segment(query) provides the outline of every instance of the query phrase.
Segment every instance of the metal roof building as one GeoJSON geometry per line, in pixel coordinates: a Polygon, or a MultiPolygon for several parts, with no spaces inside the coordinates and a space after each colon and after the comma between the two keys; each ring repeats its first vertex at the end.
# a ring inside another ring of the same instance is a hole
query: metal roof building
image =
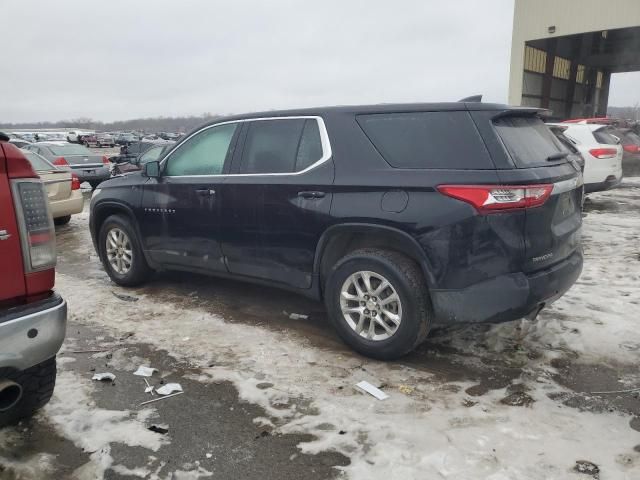
{"type": "Polygon", "coordinates": [[[550,108],[556,118],[604,116],[607,109],[611,73],[640,71],[640,0],[515,0],[509,92],[509,104],[550,108]]]}

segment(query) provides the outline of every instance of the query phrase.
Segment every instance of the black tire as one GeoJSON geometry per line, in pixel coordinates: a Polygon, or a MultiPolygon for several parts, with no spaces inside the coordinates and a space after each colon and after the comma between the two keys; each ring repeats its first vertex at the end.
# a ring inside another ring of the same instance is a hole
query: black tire
{"type": "Polygon", "coordinates": [[[56,358],[54,357],[30,368],[22,371],[13,371],[1,376],[18,384],[22,387],[22,397],[15,405],[8,410],[0,412],[0,427],[16,424],[19,420],[32,416],[39,409],[45,405],[50,399],[54,390],[56,377],[56,358]]]}
{"type": "Polygon", "coordinates": [[[128,218],[123,215],[112,215],[107,218],[100,228],[98,239],[100,257],[104,267],[110,278],[117,284],[121,286],[130,287],[139,285],[145,282],[151,275],[153,271],[148,265],[145,258],[135,229],[128,218]],[[130,269],[125,273],[122,274],[113,269],[107,258],[106,247],[107,234],[115,227],[121,229],[128,237],[131,244],[132,256],[132,261],[130,269]]]}
{"type": "Polygon", "coordinates": [[[331,320],[341,338],[356,351],[366,356],[381,360],[391,360],[396,359],[410,352],[426,338],[432,322],[433,312],[427,287],[422,273],[419,267],[413,260],[397,252],[372,248],[354,251],[337,262],[331,270],[326,283],[325,294],[325,303],[331,320]],[[401,321],[394,334],[385,340],[372,340],[362,337],[349,326],[342,313],[340,302],[341,289],[345,281],[354,273],[360,271],[370,271],[381,275],[390,282],[400,299],[402,306],[402,316],[401,321]]]}
{"type": "Polygon", "coordinates": [[[59,226],[68,224],[69,223],[71,219],[71,215],[65,215],[67,216],[58,217],[54,219],[54,223],[59,226]]]}
{"type": "Polygon", "coordinates": [[[92,191],[96,189],[100,184],[102,182],[98,181],[93,181],[89,183],[91,187],[92,191]]]}

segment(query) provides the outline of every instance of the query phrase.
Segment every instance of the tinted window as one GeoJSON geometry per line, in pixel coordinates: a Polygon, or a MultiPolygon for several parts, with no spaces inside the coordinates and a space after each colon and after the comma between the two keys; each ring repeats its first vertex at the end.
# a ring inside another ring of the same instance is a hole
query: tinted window
{"type": "Polygon", "coordinates": [[[23,153],[27,159],[28,159],[34,170],[39,171],[45,171],[56,170],[56,168],[45,159],[39,155],[33,152],[29,151],[23,151],[23,153]]]}
{"type": "Polygon", "coordinates": [[[547,126],[537,117],[525,117],[505,117],[494,121],[495,127],[503,141],[507,150],[517,167],[525,167],[548,164],[547,157],[567,151],[547,126]]]}
{"type": "Polygon", "coordinates": [[[226,157],[234,134],[237,127],[237,123],[232,123],[209,128],[200,132],[186,141],[169,157],[166,174],[172,176],[199,175],[214,175],[222,173],[226,157]]]}
{"type": "Polygon", "coordinates": [[[305,123],[299,145],[295,167],[295,171],[301,171],[310,166],[322,158],[323,153],[320,132],[318,122],[312,119],[307,119],[305,123]]]}
{"type": "Polygon", "coordinates": [[[299,144],[305,123],[305,119],[279,119],[277,120],[267,120],[255,121],[250,123],[244,147],[241,166],[241,173],[289,173],[295,171],[295,167],[299,144]]]}
{"type": "Polygon", "coordinates": [[[603,144],[612,145],[616,145],[620,143],[618,139],[611,134],[606,127],[601,128],[603,129],[593,131],[593,135],[598,143],[603,144]]]}
{"type": "Polygon", "coordinates": [[[46,147],[55,155],[63,156],[68,155],[91,155],[91,152],[85,147],[81,145],[67,144],[69,145],[50,145],[46,147]]]}
{"type": "Polygon", "coordinates": [[[390,165],[397,168],[468,169],[487,169],[494,168],[482,141],[469,114],[465,112],[418,112],[416,113],[405,113],[358,115],[357,121],[376,148],[390,165]]]}

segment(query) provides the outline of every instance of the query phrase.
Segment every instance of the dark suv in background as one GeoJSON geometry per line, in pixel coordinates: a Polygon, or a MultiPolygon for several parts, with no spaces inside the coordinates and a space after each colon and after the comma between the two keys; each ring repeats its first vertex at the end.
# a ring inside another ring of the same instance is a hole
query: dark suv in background
{"type": "Polygon", "coordinates": [[[426,104],[335,107],[263,113],[217,119],[186,136],[158,161],[147,162],[143,171],[104,182],[92,198],[90,224],[95,247],[112,281],[128,287],[144,282],[154,270],[178,270],[244,279],[290,289],[324,301],[331,319],[340,336],[357,351],[376,358],[391,359],[403,355],[420,343],[433,325],[469,322],[506,321],[535,315],[571,287],[582,271],[581,226],[582,175],[574,157],[539,119],[540,110],[477,103],[426,104]]]}

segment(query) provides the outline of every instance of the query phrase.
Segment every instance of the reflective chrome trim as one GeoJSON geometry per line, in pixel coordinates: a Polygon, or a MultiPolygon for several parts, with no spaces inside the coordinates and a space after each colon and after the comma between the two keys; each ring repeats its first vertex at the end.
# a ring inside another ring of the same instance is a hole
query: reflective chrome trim
{"type": "Polygon", "coordinates": [[[237,174],[188,175],[182,176],[162,176],[165,178],[201,178],[214,177],[218,178],[231,177],[292,176],[301,175],[319,166],[329,160],[332,156],[332,151],[329,138],[324,121],[320,116],[283,116],[279,117],[269,117],[251,118],[222,122],[207,126],[192,134],[168,153],[161,161],[161,168],[170,158],[170,157],[193,137],[208,129],[227,124],[251,122],[255,121],[274,120],[307,119],[313,119],[317,122],[320,134],[323,153],[322,157],[317,161],[308,167],[298,172],[284,173],[259,173],[237,174]]]}
{"type": "Polygon", "coordinates": [[[554,183],[553,186],[552,194],[559,194],[573,190],[582,186],[583,184],[583,176],[579,174],[579,176],[566,180],[554,183]]]}

